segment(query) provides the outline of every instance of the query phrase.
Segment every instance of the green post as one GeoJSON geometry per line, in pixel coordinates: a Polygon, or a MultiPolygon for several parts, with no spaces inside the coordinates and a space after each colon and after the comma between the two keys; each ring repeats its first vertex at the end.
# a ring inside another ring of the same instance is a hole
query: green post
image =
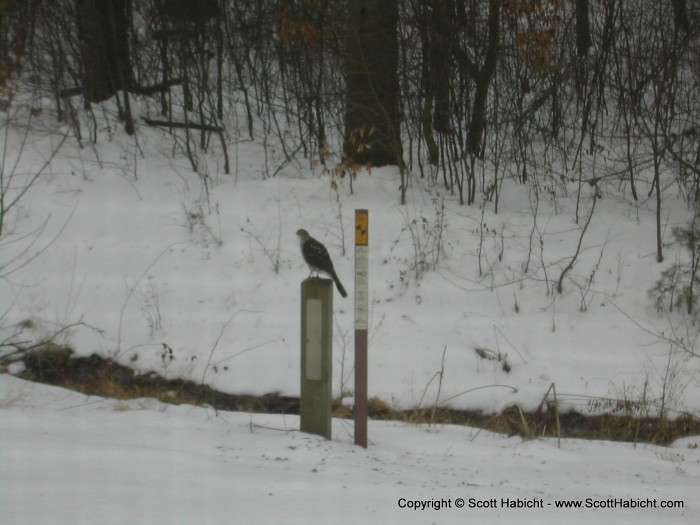
{"type": "Polygon", "coordinates": [[[331,414],[332,392],[331,388],[332,372],[332,324],[333,302],[333,281],[328,279],[310,278],[301,283],[301,354],[300,431],[316,434],[331,439],[331,414]]]}

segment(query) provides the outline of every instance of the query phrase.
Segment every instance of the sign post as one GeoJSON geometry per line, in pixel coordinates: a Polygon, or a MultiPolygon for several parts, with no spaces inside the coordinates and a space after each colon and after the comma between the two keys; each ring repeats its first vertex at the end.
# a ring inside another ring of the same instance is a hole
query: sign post
{"type": "Polygon", "coordinates": [[[333,281],[326,279],[313,279],[304,280],[301,285],[301,377],[300,400],[300,431],[316,434],[331,439],[331,414],[332,394],[331,390],[332,370],[332,341],[333,281]]]}
{"type": "Polygon", "coordinates": [[[357,209],[355,213],[355,348],[355,358],[354,421],[354,443],[367,449],[368,391],[367,385],[368,339],[368,234],[368,210],[357,209]]]}

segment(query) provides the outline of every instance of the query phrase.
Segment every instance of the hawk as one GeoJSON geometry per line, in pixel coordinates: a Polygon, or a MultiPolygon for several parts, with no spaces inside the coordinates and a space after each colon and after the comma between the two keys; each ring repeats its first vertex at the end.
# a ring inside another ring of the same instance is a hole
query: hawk
{"type": "Polygon", "coordinates": [[[343,298],[347,297],[347,293],[339,279],[334,269],[333,263],[327,250],[323,244],[309,235],[307,231],[303,229],[299,229],[296,233],[299,239],[302,254],[305,261],[309,267],[311,272],[324,273],[333,279],[338,291],[343,298]]]}

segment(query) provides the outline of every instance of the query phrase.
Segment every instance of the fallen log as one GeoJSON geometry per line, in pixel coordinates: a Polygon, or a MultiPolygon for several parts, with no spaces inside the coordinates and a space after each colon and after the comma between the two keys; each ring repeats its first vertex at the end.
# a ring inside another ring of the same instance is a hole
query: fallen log
{"type": "Polygon", "coordinates": [[[177,129],[189,129],[219,133],[223,132],[225,128],[222,127],[204,124],[200,124],[192,122],[178,122],[172,121],[154,120],[143,116],[142,119],[147,125],[155,127],[165,127],[177,129]]]}

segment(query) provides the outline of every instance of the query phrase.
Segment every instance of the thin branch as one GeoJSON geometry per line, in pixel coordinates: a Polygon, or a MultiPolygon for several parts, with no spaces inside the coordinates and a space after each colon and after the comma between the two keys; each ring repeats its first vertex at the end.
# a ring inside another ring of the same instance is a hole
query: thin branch
{"type": "Polygon", "coordinates": [[[578,242],[577,248],[574,255],[562,272],[559,279],[557,287],[557,291],[560,295],[563,290],[563,280],[567,273],[573,268],[581,249],[583,239],[593,216],[598,196],[598,188],[594,186],[594,193],[592,206],[586,222],[581,232],[578,242]]]}

